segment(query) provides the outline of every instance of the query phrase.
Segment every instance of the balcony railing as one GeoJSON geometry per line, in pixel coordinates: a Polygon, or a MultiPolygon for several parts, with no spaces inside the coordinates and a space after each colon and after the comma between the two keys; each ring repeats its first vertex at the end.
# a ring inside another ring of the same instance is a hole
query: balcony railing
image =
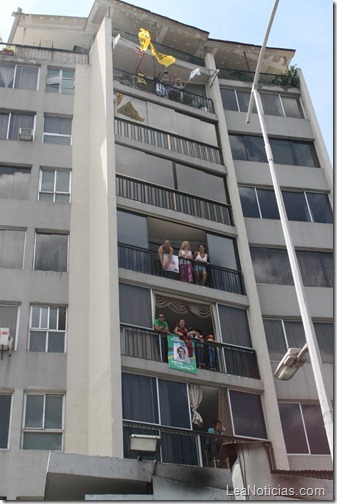
{"type": "Polygon", "coordinates": [[[14,44],[9,46],[14,50],[12,52],[6,51],[6,44],[0,44],[0,56],[9,56],[25,60],[31,60],[32,62],[35,60],[48,60],[60,63],[89,64],[89,55],[82,52],[71,51],[62,49],[58,49],[51,47],[21,45],[14,44]]]}
{"type": "MultiPolygon", "coordinates": [[[[186,90],[177,91],[170,83],[163,84],[166,94],[161,98],[179,102],[197,109],[214,113],[214,108],[213,101],[209,98],[196,94],[186,90]]],[[[137,75],[114,68],[114,81],[118,82],[126,86],[138,89],[137,80],[138,79],[137,75]]],[[[142,79],[146,82],[146,86],[142,87],[142,91],[152,94],[156,94],[156,85],[155,81],[144,76],[142,79]]]]}
{"type": "MultiPolygon", "coordinates": [[[[183,276],[173,272],[162,269],[158,255],[156,251],[146,249],[125,244],[118,243],[118,266],[122,268],[143,273],[172,279],[180,281],[185,281],[183,276]]],[[[207,265],[207,281],[206,286],[228,292],[239,294],[245,294],[243,276],[240,271],[234,270],[213,265],[207,265]]],[[[193,261],[187,259],[179,258],[180,268],[192,266],[193,270],[193,261]]]]}
{"type": "MultiPolygon", "coordinates": [[[[167,55],[170,55],[176,58],[193,64],[200,67],[200,66],[204,67],[205,63],[203,59],[193,55],[184,52],[174,48],[169,47],[152,40],[153,45],[155,46],[156,50],[167,55]]],[[[135,46],[139,46],[139,42],[138,35],[129,33],[124,31],[117,28],[114,28],[112,32],[113,36],[121,35],[121,37],[125,39],[135,43],[135,46]]]]}
{"type": "MultiPolygon", "coordinates": [[[[218,79],[235,80],[247,82],[253,82],[255,76],[255,72],[252,72],[234,69],[223,69],[225,68],[219,69],[218,79]]],[[[274,74],[260,73],[258,82],[261,84],[282,86],[286,85],[285,78],[284,74],[274,74]]],[[[294,83],[294,87],[298,87],[298,83],[294,83]]]]}
{"type": "MultiPolygon", "coordinates": [[[[256,355],[255,350],[237,346],[206,341],[204,342],[195,342],[195,351],[197,366],[201,369],[209,369],[216,372],[249,378],[260,379],[256,355]]],[[[160,362],[168,362],[167,338],[166,335],[160,334],[153,330],[136,327],[125,324],[121,324],[121,351],[122,355],[160,362]]]]}
{"type": "Polygon", "coordinates": [[[134,140],[182,154],[209,162],[222,165],[223,163],[220,149],[214,146],[195,141],[176,135],[153,128],[137,124],[133,122],[122,119],[118,117],[115,117],[115,134],[134,140]]]}
{"type": "Polygon", "coordinates": [[[220,203],[185,193],[146,182],[133,179],[125,176],[116,175],[116,194],[121,197],[133,200],[166,209],[175,211],[227,225],[233,225],[230,205],[220,203]]]}
{"type": "MultiPolygon", "coordinates": [[[[124,454],[124,458],[137,458],[137,455],[129,451],[129,438],[132,434],[153,435],[160,436],[160,446],[159,453],[153,456],[143,457],[146,459],[153,460],[155,459],[165,463],[182,464],[203,467],[222,468],[231,469],[237,457],[237,447],[242,443],[257,443],[262,441],[252,439],[210,434],[206,432],[197,431],[137,423],[128,421],[123,421],[124,454]]],[[[273,457],[271,445],[269,441],[263,442],[270,462],[272,466],[273,457]]]]}

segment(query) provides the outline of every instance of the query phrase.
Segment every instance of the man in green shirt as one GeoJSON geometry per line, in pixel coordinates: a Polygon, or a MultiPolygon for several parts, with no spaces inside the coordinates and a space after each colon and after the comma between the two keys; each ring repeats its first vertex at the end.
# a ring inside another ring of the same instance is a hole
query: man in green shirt
{"type": "Polygon", "coordinates": [[[171,334],[167,323],[165,319],[165,315],[164,314],[160,314],[159,313],[158,318],[155,319],[153,324],[154,330],[159,332],[159,333],[164,335],[160,337],[162,360],[164,362],[168,362],[168,351],[167,338],[165,335],[171,334]]]}

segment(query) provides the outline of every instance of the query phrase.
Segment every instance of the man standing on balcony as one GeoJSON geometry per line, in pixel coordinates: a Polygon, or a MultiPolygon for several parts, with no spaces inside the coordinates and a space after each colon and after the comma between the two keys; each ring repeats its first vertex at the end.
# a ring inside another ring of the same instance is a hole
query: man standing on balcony
{"type": "Polygon", "coordinates": [[[163,362],[168,362],[168,352],[167,335],[170,334],[169,328],[167,323],[165,319],[165,315],[164,314],[160,314],[157,316],[159,317],[154,320],[153,324],[154,330],[159,332],[160,334],[160,338],[161,348],[162,358],[163,362]]]}
{"type": "Polygon", "coordinates": [[[158,253],[160,261],[162,268],[164,271],[169,268],[173,254],[173,248],[172,248],[169,240],[165,240],[163,244],[158,248],[158,253]]]}

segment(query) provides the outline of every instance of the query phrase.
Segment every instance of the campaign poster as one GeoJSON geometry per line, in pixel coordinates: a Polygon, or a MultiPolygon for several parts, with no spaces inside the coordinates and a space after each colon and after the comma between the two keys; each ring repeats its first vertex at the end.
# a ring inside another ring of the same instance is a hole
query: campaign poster
{"type": "Polygon", "coordinates": [[[192,343],[193,349],[193,353],[190,357],[186,344],[177,336],[173,335],[168,335],[168,365],[170,368],[197,374],[197,369],[195,355],[195,351],[194,342],[192,343]]]}
{"type": "MultiPolygon", "coordinates": [[[[173,255],[170,262],[169,267],[165,270],[168,271],[176,273],[179,273],[179,259],[177,255],[173,255]]],[[[167,261],[169,256],[168,254],[164,254],[164,259],[165,263],[167,261]]]]}

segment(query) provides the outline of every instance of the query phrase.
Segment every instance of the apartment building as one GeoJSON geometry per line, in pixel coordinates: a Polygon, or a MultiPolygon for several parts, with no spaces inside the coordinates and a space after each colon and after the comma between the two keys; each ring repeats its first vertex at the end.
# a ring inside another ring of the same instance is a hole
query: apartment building
{"type": "MultiPolygon", "coordinates": [[[[252,486],[268,489],[248,498],[300,496],[308,499],[332,497],[332,463],[310,358],[289,382],[276,380],[272,374],[289,347],[302,348],[306,340],[256,109],[248,125],[245,120],[259,48],[248,43],[215,40],[205,31],[118,0],[95,0],[88,18],[33,15],[17,10],[9,40],[0,50],[0,324],[1,330],[0,393],[0,496],[9,500],[153,499],[158,500],[232,500],[252,486]],[[178,365],[174,346],[179,339],[154,330],[154,320],[163,320],[164,315],[171,335],[181,319],[204,335],[202,341],[194,340],[188,364],[178,365]],[[133,434],[160,437],[157,453],[140,461],[128,442],[133,434]],[[204,244],[209,265],[178,256],[185,241],[194,253],[204,244]],[[164,269],[157,250],[168,239],[173,250],[171,269],[164,269]],[[155,51],[140,52],[138,32],[147,30],[155,51]],[[220,420],[225,431],[219,436],[207,433],[215,418],[220,420]],[[159,62],[164,54],[175,59],[166,69],[159,62]],[[173,86],[176,76],[188,84],[181,90],[173,86]],[[156,87],[156,76],[163,73],[162,93],[156,87]]],[[[333,293],[332,170],[301,69],[289,73],[295,50],[268,47],[263,61],[259,89],[279,182],[320,352],[321,366],[328,398],[333,399],[333,293]]]]}

